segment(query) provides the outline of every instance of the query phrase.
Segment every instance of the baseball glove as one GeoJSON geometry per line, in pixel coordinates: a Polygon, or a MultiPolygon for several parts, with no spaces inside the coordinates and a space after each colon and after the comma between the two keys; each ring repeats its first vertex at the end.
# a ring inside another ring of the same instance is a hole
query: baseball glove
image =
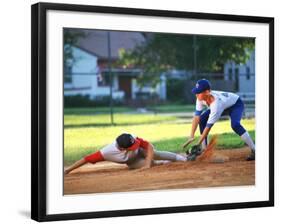
{"type": "Polygon", "coordinates": [[[190,161],[195,161],[197,156],[201,155],[202,151],[201,145],[196,145],[192,146],[189,150],[186,151],[187,156],[187,160],[190,161]]]}

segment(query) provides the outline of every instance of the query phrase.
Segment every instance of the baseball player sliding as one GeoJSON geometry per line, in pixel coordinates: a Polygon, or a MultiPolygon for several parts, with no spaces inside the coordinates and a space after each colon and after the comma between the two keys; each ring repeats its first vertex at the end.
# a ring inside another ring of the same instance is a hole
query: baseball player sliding
{"type": "Polygon", "coordinates": [[[118,136],[114,142],[106,146],[100,150],[96,152],[86,156],[76,162],[72,165],[65,169],[64,173],[67,174],[73,170],[87,163],[95,163],[103,161],[109,161],[118,163],[125,164],[131,169],[146,169],[152,166],[169,162],[180,161],[187,161],[187,158],[184,156],[170,152],[163,151],[159,151],[155,150],[152,144],[145,140],[139,137],[135,137],[130,134],[124,133],[118,136]]]}
{"type": "Polygon", "coordinates": [[[186,143],[182,146],[185,147],[195,140],[194,135],[199,124],[199,126],[201,135],[198,142],[198,146],[202,144],[203,150],[207,144],[207,137],[211,129],[215,122],[219,120],[222,115],[229,115],[231,122],[231,126],[234,132],[239,135],[244,142],[249,146],[251,150],[251,154],[247,158],[248,161],[255,160],[255,146],[249,134],[241,124],[240,122],[243,114],[244,108],[244,104],[240,97],[234,93],[217,91],[211,90],[211,86],[209,81],[205,79],[197,80],[196,86],[192,89],[192,93],[196,95],[196,109],[194,117],[192,122],[192,126],[190,136],[186,143]],[[204,111],[205,107],[209,108],[204,111]]]}

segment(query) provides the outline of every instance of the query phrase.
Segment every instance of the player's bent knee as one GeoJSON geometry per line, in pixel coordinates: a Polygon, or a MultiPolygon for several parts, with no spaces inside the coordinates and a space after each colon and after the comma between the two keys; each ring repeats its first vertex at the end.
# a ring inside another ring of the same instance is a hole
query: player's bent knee
{"type": "Polygon", "coordinates": [[[243,127],[239,122],[233,122],[235,123],[231,123],[231,126],[234,132],[238,134],[240,136],[246,131],[243,127]]]}

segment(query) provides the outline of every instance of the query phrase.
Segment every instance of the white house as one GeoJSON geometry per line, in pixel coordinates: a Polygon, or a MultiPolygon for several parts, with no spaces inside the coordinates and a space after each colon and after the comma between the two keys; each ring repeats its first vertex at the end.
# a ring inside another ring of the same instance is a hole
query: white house
{"type": "MultiPolygon", "coordinates": [[[[110,90],[109,86],[104,84],[104,80],[102,80],[102,77],[98,68],[97,61],[98,60],[97,56],[83,50],[77,47],[72,47],[73,57],[75,58],[75,62],[69,70],[69,72],[65,74],[64,85],[64,96],[77,95],[88,95],[92,99],[96,98],[110,95],[110,90]]],[[[118,81],[116,75],[113,78],[113,98],[124,98],[124,91],[118,91],[118,81]]]]}
{"type": "Polygon", "coordinates": [[[254,95],[255,89],[255,51],[253,51],[248,61],[244,64],[235,64],[235,63],[231,61],[227,62],[224,66],[224,76],[225,80],[236,80],[237,82],[237,92],[242,93],[253,93],[254,95]]]}
{"type": "MultiPolygon", "coordinates": [[[[75,62],[69,68],[65,68],[64,75],[64,95],[68,96],[73,95],[87,95],[92,99],[110,95],[110,71],[112,76],[112,94],[114,99],[135,99],[138,97],[140,89],[137,83],[137,77],[142,73],[141,69],[133,68],[125,68],[113,66],[110,70],[108,66],[109,63],[107,43],[107,31],[101,31],[91,30],[87,32],[86,38],[80,40],[77,46],[72,46],[73,55],[75,62]]],[[[139,33],[135,32],[111,32],[111,61],[113,62],[117,60],[119,56],[119,51],[121,48],[126,49],[132,49],[138,44],[144,41],[144,37],[139,33]]],[[[149,85],[141,89],[141,93],[149,95],[156,93],[160,99],[166,100],[166,78],[163,76],[160,83],[154,89],[149,85]]]]}

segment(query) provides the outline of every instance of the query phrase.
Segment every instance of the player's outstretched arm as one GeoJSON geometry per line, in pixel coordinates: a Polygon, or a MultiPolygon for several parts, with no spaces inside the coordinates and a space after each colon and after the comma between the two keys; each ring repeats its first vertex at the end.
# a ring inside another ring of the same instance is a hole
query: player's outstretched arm
{"type": "Polygon", "coordinates": [[[75,169],[76,169],[87,163],[87,161],[83,158],[77,161],[73,164],[64,170],[64,173],[65,175],[69,173],[75,169]]]}
{"type": "Polygon", "coordinates": [[[200,146],[203,141],[208,135],[211,129],[211,127],[205,127],[205,128],[199,139],[198,146],[199,144],[200,146]]]}
{"type": "Polygon", "coordinates": [[[146,156],[145,161],[146,159],[145,163],[145,167],[144,165],[143,169],[150,168],[152,165],[152,163],[154,155],[154,149],[153,145],[149,143],[146,149],[146,156]]]}
{"type": "Polygon", "coordinates": [[[189,138],[187,140],[182,146],[184,148],[194,141],[195,140],[194,136],[198,126],[200,120],[200,116],[195,115],[194,117],[193,117],[191,130],[189,138]]]}
{"type": "Polygon", "coordinates": [[[195,115],[193,118],[192,123],[191,131],[190,136],[190,138],[194,138],[195,133],[197,129],[200,119],[200,116],[195,115]]]}

